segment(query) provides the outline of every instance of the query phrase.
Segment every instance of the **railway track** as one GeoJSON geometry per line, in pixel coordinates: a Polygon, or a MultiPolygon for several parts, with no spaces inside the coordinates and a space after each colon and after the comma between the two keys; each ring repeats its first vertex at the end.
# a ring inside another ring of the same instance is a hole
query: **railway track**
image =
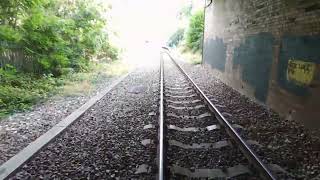
{"type": "Polygon", "coordinates": [[[160,99],[159,132],[158,179],[187,179],[192,178],[196,179],[207,178],[213,178],[222,179],[226,178],[233,179],[276,179],[270,171],[255,154],[248,145],[248,142],[241,138],[238,132],[241,131],[241,126],[230,124],[193,81],[170,55],[166,50],[161,60],[160,76],[160,99]]]}
{"type": "MultiPolygon", "coordinates": [[[[61,178],[81,179],[85,177],[89,179],[226,179],[275,179],[268,169],[270,165],[266,167],[247,145],[253,142],[246,141],[239,136],[245,129],[236,124],[230,124],[216,108],[224,105],[212,104],[209,100],[185,72],[171,57],[167,50],[161,58],[160,78],[159,129],[155,124],[157,120],[158,85],[158,66],[148,73],[137,72],[124,81],[120,80],[109,88],[106,95],[101,94],[87,105],[74,113],[79,114],[70,116],[54,127],[0,167],[0,179],[35,179],[44,177],[48,179],[61,178]],[[158,141],[158,151],[155,149],[158,141]]],[[[274,168],[271,173],[275,173],[274,168]]]]}

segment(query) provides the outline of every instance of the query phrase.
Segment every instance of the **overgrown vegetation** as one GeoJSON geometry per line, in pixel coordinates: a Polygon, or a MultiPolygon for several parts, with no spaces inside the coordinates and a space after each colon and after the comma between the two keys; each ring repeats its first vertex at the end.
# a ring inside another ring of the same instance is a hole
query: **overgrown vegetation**
{"type": "Polygon", "coordinates": [[[192,6],[188,5],[188,6],[182,8],[181,12],[179,13],[178,18],[181,22],[187,20],[188,22],[186,26],[185,27],[181,27],[176,30],[169,39],[168,43],[168,47],[169,46],[179,51],[180,54],[191,63],[194,64],[200,64],[201,62],[201,53],[203,37],[204,21],[204,14],[203,10],[196,11],[192,14],[192,6]]]}
{"type": "Polygon", "coordinates": [[[184,28],[180,28],[176,30],[169,39],[168,44],[170,47],[174,47],[183,46],[188,50],[194,52],[200,51],[202,47],[203,32],[204,26],[204,14],[202,10],[198,11],[187,18],[190,18],[186,33],[184,28]]]}
{"type": "Polygon", "coordinates": [[[16,0],[6,0],[0,2],[0,18],[1,16],[0,28],[1,52],[21,50],[23,54],[31,58],[36,68],[32,70],[35,74],[52,74],[56,77],[62,75],[66,68],[71,68],[76,71],[81,71],[85,70],[90,59],[95,56],[107,56],[113,59],[117,57],[117,50],[110,45],[108,38],[108,33],[105,29],[107,24],[107,20],[102,13],[107,11],[107,9],[93,1],[87,0],[79,0],[75,1],[67,0],[26,0],[22,1],[16,0]]]}
{"type": "Polygon", "coordinates": [[[111,62],[101,62],[97,64],[91,64],[90,67],[90,71],[70,74],[68,74],[68,76],[64,78],[64,84],[61,89],[62,94],[65,96],[71,96],[91,93],[93,89],[94,90],[96,85],[103,84],[102,82],[106,80],[106,79],[114,76],[118,76],[127,72],[129,67],[128,66],[128,65],[121,61],[115,61],[111,62]]]}
{"type": "Polygon", "coordinates": [[[112,46],[109,40],[109,33],[108,20],[104,14],[108,12],[109,7],[91,0],[2,0],[0,2],[0,112],[0,116],[19,110],[25,109],[49,95],[58,86],[64,84],[63,80],[75,73],[87,72],[91,70],[91,60],[104,58],[110,61],[118,59],[118,49],[112,46]],[[17,59],[19,56],[24,58],[17,59]]]}
{"type": "Polygon", "coordinates": [[[47,75],[40,77],[30,73],[25,73],[17,72],[14,67],[7,65],[6,70],[0,68],[0,117],[17,110],[23,110],[28,109],[31,105],[40,100],[48,96],[49,92],[53,90],[57,86],[59,85],[59,80],[47,75]]]}
{"type": "Polygon", "coordinates": [[[179,28],[170,38],[168,43],[169,47],[177,47],[182,41],[184,37],[184,31],[186,31],[182,28],[179,28]]]}
{"type": "Polygon", "coordinates": [[[181,48],[177,49],[179,53],[183,58],[185,60],[189,63],[194,65],[201,64],[202,59],[201,55],[202,56],[200,51],[194,52],[188,50],[184,47],[179,47],[181,48]]]}
{"type": "Polygon", "coordinates": [[[186,36],[186,46],[191,50],[194,52],[201,50],[203,36],[204,22],[204,13],[202,10],[197,12],[191,16],[188,30],[186,36]]]}
{"type": "Polygon", "coordinates": [[[30,73],[25,73],[17,72],[14,67],[7,65],[6,70],[0,69],[0,117],[2,117],[13,112],[30,109],[29,108],[34,104],[58,92],[65,96],[72,96],[76,95],[87,94],[94,90],[95,86],[109,78],[114,76],[118,76],[127,72],[129,67],[121,61],[90,63],[87,71],[76,73],[70,73],[63,75],[58,78],[55,78],[49,75],[38,76],[30,73]]]}

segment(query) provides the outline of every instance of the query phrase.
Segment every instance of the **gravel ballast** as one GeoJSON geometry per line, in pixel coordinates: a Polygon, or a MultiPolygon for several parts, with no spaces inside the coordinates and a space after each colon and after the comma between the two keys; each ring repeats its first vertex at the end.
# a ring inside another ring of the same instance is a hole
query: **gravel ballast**
{"type": "Polygon", "coordinates": [[[204,105],[204,102],[197,102],[197,100],[201,100],[194,90],[180,90],[179,88],[193,87],[191,85],[169,58],[164,52],[163,56],[165,60],[164,66],[165,82],[165,113],[167,117],[171,114],[174,114],[182,118],[175,117],[166,118],[166,122],[167,126],[171,125],[180,127],[181,128],[201,128],[203,129],[195,132],[169,129],[167,133],[168,147],[167,153],[168,157],[168,165],[170,168],[170,179],[203,178],[219,178],[250,179],[255,179],[257,177],[254,171],[244,172],[229,170],[236,166],[249,167],[248,162],[244,156],[237,147],[233,147],[230,142],[230,138],[224,130],[220,128],[208,131],[209,130],[204,130],[207,126],[216,125],[219,123],[212,114],[210,119],[207,117],[202,119],[193,118],[203,114],[211,114],[207,106],[197,109],[190,109],[186,108],[182,110],[180,109],[184,107],[195,107],[198,105],[204,105]],[[194,101],[198,103],[181,103],[180,105],[171,102],[177,102],[180,101],[190,102],[194,101]],[[233,173],[240,173],[237,175],[232,175],[233,173]]]}
{"type": "MultiPolygon", "coordinates": [[[[266,164],[271,163],[279,165],[291,175],[291,179],[320,179],[320,142],[319,138],[306,129],[300,124],[298,122],[286,120],[273,111],[249,99],[225,84],[215,77],[210,67],[206,66],[194,65],[189,64],[179,61],[179,62],[185,70],[195,82],[204,92],[208,97],[212,97],[212,103],[221,104],[224,106],[218,107],[219,111],[228,113],[227,119],[232,123],[236,123],[244,127],[245,133],[242,133],[246,139],[251,139],[256,141],[261,145],[260,147],[254,146],[253,148],[266,164]]],[[[175,55],[176,59],[182,59],[176,55],[175,55]]],[[[278,177],[285,179],[290,177],[278,177]]]]}
{"type": "Polygon", "coordinates": [[[37,104],[30,110],[25,112],[17,113],[6,118],[0,120],[0,165],[16,154],[24,148],[29,144],[46,132],[51,128],[78,108],[111,84],[119,77],[110,77],[108,78],[99,79],[93,90],[91,92],[84,94],[79,94],[70,96],[58,95],[51,97],[46,101],[42,103],[37,104]]]}
{"type": "MultiPolygon", "coordinates": [[[[10,179],[155,179],[157,171],[156,163],[157,151],[157,136],[159,92],[159,68],[156,64],[135,71],[93,106],[73,124],[43,149],[13,175],[10,179]]],[[[283,119],[275,112],[247,98],[215,78],[210,68],[205,66],[195,66],[178,61],[190,76],[232,124],[241,125],[237,130],[245,140],[250,140],[254,143],[249,143],[266,165],[277,164],[273,168],[280,167],[274,171],[285,171],[277,175],[277,179],[311,179],[315,180],[320,178],[320,140],[300,124],[296,122],[283,119]]],[[[169,104],[178,107],[183,105],[171,102],[190,101],[185,107],[192,107],[203,104],[198,101],[199,97],[187,97],[193,94],[192,92],[183,93],[185,88],[190,91],[188,82],[177,70],[165,64],[165,92],[170,92],[165,95],[166,115],[171,112],[177,117],[165,117],[168,124],[184,128],[192,127],[203,129],[197,132],[191,132],[168,129],[168,139],[171,143],[168,149],[168,160],[170,168],[184,173],[175,173],[171,174],[171,179],[186,179],[185,172],[189,177],[196,176],[199,169],[208,168],[216,169],[230,176],[229,170],[240,165],[248,165],[247,161],[237,148],[230,146],[212,149],[198,148],[183,148],[176,144],[172,146],[172,140],[187,145],[202,143],[213,143],[224,140],[229,141],[221,128],[210,131],[202,131],[208,126],[217,124],[216,120],[210,117],[198,119],[196,117],[207,112],[207,107],[196,109],[189,109],[178,110],[168,106],[169,104]]],[[[20,113],[0,122],[0,164],[7,160],[88,100],[91,97],[80,97],[82,98],[56,99],[35,107],[33,111],[26,113],[20,113]]],[[[234,176],[229,179],[258,179],[253,171],[251,175],[245,174],[234,176]]]]}
{"type": "Polygon", "coordinates": [[[35,156],[35,157],[22,167],[11,179],[67,179],[65,178],[77,179],[154,179],[156,169],[155,162],[157,149],[155,143],[144,145],[140,142],[148,138],[152,142],[156,142],[157,136],[157,131],[153,128],[144,130],[144,126],[150,124],[156,125],[157,119],[155,112],[158,112],[159,67],[149,67],[146,69],[140,69],[132,73],[124,80],[93,106],[81,117],[35,156]]]}

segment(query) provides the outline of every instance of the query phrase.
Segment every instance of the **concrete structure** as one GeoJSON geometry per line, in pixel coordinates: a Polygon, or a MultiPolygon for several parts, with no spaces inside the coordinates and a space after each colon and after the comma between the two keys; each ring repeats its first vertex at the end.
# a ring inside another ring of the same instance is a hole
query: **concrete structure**
{"type": "Polygon", "coordinates": [[[320,15],[320,0],[213,0],[212,4],[206,8],[205,15],[205,23],[204,46],[203,56],[204,64],[210,65],[215,73],[220,79],[240,92],[254,99],[259,102],[267,105],[287,118],[302,121],[307,127],[316,128],[320,128],[320,15]]]}

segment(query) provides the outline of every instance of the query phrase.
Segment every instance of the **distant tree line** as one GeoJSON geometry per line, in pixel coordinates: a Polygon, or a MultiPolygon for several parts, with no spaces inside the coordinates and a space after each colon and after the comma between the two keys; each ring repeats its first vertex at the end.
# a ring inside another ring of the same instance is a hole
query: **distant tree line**
{"type": "Polygon", "coordinates": [[[185,7],[183,13],[189,20],[188,27],[184,28],[180,28],[176,30],[169,39],[168,44],[171,47],[176,47],[180,45],[185,46],[184,48],[185,48],[194,52],[201,50],[203,36],[204,22],[204,13],[202,10],[198,11],[193,14],[192,15],[189,8],[186,12],[185,7]]]}

